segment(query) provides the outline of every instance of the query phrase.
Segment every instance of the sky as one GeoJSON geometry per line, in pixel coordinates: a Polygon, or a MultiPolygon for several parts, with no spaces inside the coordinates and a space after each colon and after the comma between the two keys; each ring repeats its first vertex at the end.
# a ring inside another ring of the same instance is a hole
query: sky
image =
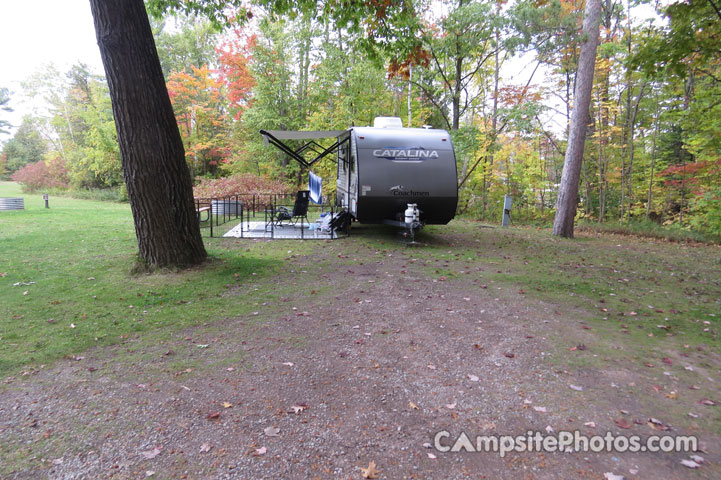
{"type": "MultiPolygon", "coordinates": [[[[88,65],[94,73],[103,74],[103,69],[99,51],[96,41],[89,0],[0,0],[0,87],[7,87],[11,92],[10,106],[16,111],[11,114],[3,114],[16,127],[20,122],[24,114],[30,113],[31,104],[22,98],[20,82],[50,63],[54,63],[58,70],[62,72],[66,71],[75,63],[82,62],[88,65]]],[[[0,136],[0,140],[7,140],[7,136],[0,136]]]]}

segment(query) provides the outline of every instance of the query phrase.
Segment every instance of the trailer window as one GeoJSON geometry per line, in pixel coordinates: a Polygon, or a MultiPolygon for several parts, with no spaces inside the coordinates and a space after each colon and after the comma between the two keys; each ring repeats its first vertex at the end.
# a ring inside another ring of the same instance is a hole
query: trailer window
{"type": "Polygon", "coordinates": [[[347,152],[345,144],[338,149],[338,160],[337,164],[338,172],[339,177],[344,170],[345,170],[347,163],[347,152]]]}

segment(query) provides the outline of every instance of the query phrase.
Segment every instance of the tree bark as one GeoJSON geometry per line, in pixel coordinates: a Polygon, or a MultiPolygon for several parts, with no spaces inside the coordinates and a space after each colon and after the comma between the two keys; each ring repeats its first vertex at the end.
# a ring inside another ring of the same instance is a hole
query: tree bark
{"type": "Polygon", "coordinates": [[[574,97],[574,106],[571,118],[571,125],[559,192],[557,199],[556,212],[552,234],[572,238],[574,231],[574,220],[576,212],[580,173],[585,143],[585,137],[588,119],[593,81],[596,54],[599,38],[599,26],[601,11],[601,5],[600,0],[588,0],[586,4],[582,31],[585,38],[580,50],[574,97]]]}
{"type": "Polygon", "coordinates": [[[632,179],[635,154],[635,127],[637,120],[640,103],[643,97],[646,86],[646,81],[641,86],[629,122],[628,128],[629,132],[628,139],[628,161],[626,179],[627,177],[627,197],[628,205],[626,211],[627,216],[626,221],[630,223],[631,212],[633,201],[633,183],[632,179]]]}
{"type": "Polygon", "coordinates": [[[657,138],[659,127],[659,110],[658,93],[655,97],[655,101],[656,109],[655,108],[654,130],[652,139],[651,162],[648,186],[648,190],[645,219],[648,220],[650,215],[653,197],[653,191],[654,173],[656,158],[657,138]]]}
{"type": "Polygon", "coordinates": [[[143,0],[90,0],[97,40],[109,87],[121,156],[123,171],[134,221],[140,257],[151,268],[167,266],[187,266],[199,263],[207,256],[201,237],[198,219],[195,212],[190,174],[185,159],[184,149],[168,94],[143,0]]]}

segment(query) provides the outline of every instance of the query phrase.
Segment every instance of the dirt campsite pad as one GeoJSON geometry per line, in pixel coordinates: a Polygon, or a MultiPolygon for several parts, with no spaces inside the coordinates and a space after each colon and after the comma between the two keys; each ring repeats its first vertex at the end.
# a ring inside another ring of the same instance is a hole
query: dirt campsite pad
{"type": "Polygon", "coordinates": [[[252,255],[265,249],[287,249],[286,269],[282,277],[241,279],[213,298],[213,302],[252,302],[257,309],[242,317],[229,317],[156,336],[131,335],[112,346],[94,348],[43,367],[33,366],[6,378],[0,389],[0,473],[3,478],[351,478],[530,478],[720,478],[720,452],[717,317],[709,316],[719,305],[721,271],[718,248],[610,236],[583,236],[574,242],[549,238],[547,231],[484,229],[476,224],[463,223],[450,230],[428,229],[415,247],[405,247],[391,230],[361,229],[342,241],[305,242],[298,256],[299,243],[243,240],[221,245],[252,255]],[[450,446],[464,432],[475,446],[476,435],[556,435],[565,431],[588,435],[693,435],[700,440],[698,451],[665,453],[594,452],[447,452],[433,445],[450,446]],[[650,263],[664,262],[689,280],[683,287],[697,288],[686,304],[653,306],[648,298],[664,299],[663,268],[650,263]],[[642,252],[650,264],[634,262],[642,252]],[[645,294],[655,282],[658,292],[645,294]]]}

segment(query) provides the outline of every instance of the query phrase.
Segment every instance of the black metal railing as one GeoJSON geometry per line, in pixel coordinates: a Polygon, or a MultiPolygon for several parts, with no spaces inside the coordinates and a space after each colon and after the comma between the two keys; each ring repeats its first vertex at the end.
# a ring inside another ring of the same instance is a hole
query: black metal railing
{"type": "MultiPolygon", "coordinates": [[[[241,193],[222,197],[204,198],[195,198],[195,208],[202,231],[208,232],[210,237],[214,237],[222,229],[218,228],[228,223],[240,220],[233,228],[239,227],[240,238],[250,236],[251,222],[263,222],[266,238],[275,238],[280,226],[277,215],[281,206],[292,212],[296,197],[296,193],[280,194],[245,194],[241,193]]],[[[309,203],[307,216],[295,218],[292,225],[300,235],[292,238],[302,238],[317,237],[316,233],[310,234],[313,224],[317,224],[316,220],[327,214],[331,215],[331,221],[339,212],[335,204],[335,197],[328,197],[321,204],[309,203]]],[[[331,231],[329,236],[324,238],[338,238],[337,232],[331,231]]],[[[255,234],[252,238],[259,238],[255,234]]],[[[288,225],[283,225],[286,230],[288,225]]]]}

